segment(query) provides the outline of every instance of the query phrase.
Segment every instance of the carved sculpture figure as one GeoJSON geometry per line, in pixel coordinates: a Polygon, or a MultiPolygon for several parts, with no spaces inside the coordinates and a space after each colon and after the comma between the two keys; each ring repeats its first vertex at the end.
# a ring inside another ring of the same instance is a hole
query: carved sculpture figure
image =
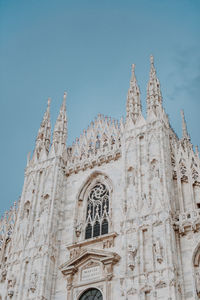
{"type": "Polygon", "coordinates": [[[163,106],[159,80],[158,80],[152,56],[147,91],[147,112],[144,118],[142,111],[140,93],[135,74],[135,66],[133,65],[126,105],[126,118],[119,121],[99,115],[71,146],[66,143],[67,131],[66,93],[58,115],[51,140],[50,99],[38,133],[32,157],[28,158],[25,173],[24,187],[18,205],[10,209],[0,220],[0,294],[4,300],[53,300],[62,298],[68,300],[91,298],[94,290],[99,290],[103,298],[121,300],[143,299],[178,300],[183,298],[200,299],[200,220],[200,162],[198,149],[194,150],[189,137],[183,113],[182,137],[178,138],[171,126],[163,106]],[[95,262],[100,266],[96,270],[95,262]]]}
{"type": "Polygon", "coordinates": [[[83,224],[81,223],[77,223],[75,226],[75,232],[77,237],[79,237],[82,231],[83,224]]]}
{"type": "Polygon", "coordinates": [[[162,251],[159,239],[157,239],[154,244],[154,249],[156,257],[156,259],[160,264],[163,260],[162,251]]]}
{"type": "Polygon", "coordinates": [[[128,267],[133,271],[135,267],[135,259],[137,252],[137,247],[135,247],[131,245],[129,245],[128,248],[128,267]]]}
{"type": "Polygon", "coordinates": [[[198,297],[200,298],[200,269],[198,271],[197,269],[195,276],[196,274],[195,278],[196,276],[196,289],[198,297]]]}
{"type": "Polygon", "coordinates": [[[1,267],[0,281],[0,282],[4,282],[6,279],[7,271],[5,266],[1,267]]]}
{"type": "Polygon", "coordinates": [[[31,273],[30,282],[29,288],[32,293],[34,293],[36,289],[37,285],[37,282],[38,276],[36,272],[37,271],[34,271],[31,273]]]}
{"type": "Polygon", "coordinates": [[[8,283],[7,287],[8,291],[8,297],[11,298],[13,297],[14,293],[14,289],[16,281],[16,277],[15,279],[14,275],[10,275],[8,279],[8,283]]]}
{"type": "Polygon", "coordinates": [[[159,170],[158,161],[155,159],[153,159],[151,163],[151,174],[152,178],[157,177],[158,179],[159,175],[159,170]]]}

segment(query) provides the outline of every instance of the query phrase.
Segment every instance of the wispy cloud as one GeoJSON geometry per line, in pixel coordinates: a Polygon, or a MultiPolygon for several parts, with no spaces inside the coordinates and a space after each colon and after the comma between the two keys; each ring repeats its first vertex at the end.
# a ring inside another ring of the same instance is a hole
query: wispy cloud
{"type": "Polygon", "coordinates": [[[200,102],[199,96],[200,94],[200,55],[195,48],[191,48],[185,49],[177,49],[176,54],[174,58],[174,71],[169,74],[170,81],[173,86],[171,85],[170,89],[167,96],[170,100],[174,100],[178,97],[182,97],[190,99],[190,101],[196,101],[200,102]]]}

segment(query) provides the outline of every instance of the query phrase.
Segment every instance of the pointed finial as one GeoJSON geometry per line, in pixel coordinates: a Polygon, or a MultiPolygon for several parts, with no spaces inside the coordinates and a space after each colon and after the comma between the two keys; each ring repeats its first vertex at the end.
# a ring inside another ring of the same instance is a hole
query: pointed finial
{"type": "Polygon", "coordinates": [[[66,106],[67,92],[64,92],[63,98],[63,102],[61,108],[64,108],[65,111],[66,107],[64,106],[66,106]]]}
{"type": "Polygon", "coordinates": [[[64,92],[63,99],[63,104],[66,104],[67,92],[64,92]]]}
{"type": "Polygon", "coordinates": [[[134,81],[135,79],[135,64],[132,64],[132,68],[130,69],[132,69],[131,76],[131,81],[134,81]]]}
{"type": "Polygon", "coordinates": [[[152,66],[154,63],[154,59],[153,55],[150,55],[150,62],[152,66]]]}
{"type": "Polygon", "coordinates": [[[189,136],[187,131],[187,127],[185,119],[184,111],[182,110],[181,109],[182,124],[182,137],[188,139],[189,139],[189,136]]]}
{"type": "Polygon", "coordinates": [[[135,64],[132,64],[131,69],[131,74],[130,87],[128,91],[127,101],[126,108],[127,114],[127,118],[131,118],[133,121],[135,123],[139,115],[141,115],[141,108],[140,93],[135,74],[135,64]]]}
{"type": "Polygon", "coordinates": [[[40,127],[38,131],[38,135],[37,135],[35,148],[33,156],[33,161],[36,157],[38,159],[43,148],[47,153],[49,152],[49,148],[51,136],[51,132],[50,115],[50,106],[51,100],[52,99],[48,98],[47,103],[47,107],[42,120],[40,127]]]}
{"type": "Polygon", "coordinates": [[[49,114],[50,110],[51,98],[49,97],[47,101],[47,114],[49,114]]]}
{"type": "Polygon", "coordinates": [[[67,97],[67,92],[64,92],[63,100],[64,99],[68,98],[67,97]]]}
{"type": "Polygon", "coordinates": [[[150,66],[151,64],[150,71],[150,78],[153,80],[158,80],[156,76],[156,72],[154,64],[154,59],[153,55],[150,55],[150,66]]]}
{"type": "Polygon", "coordinates": [[[59,153],[63,153],[64,149],[66,149],[67,130],[67,123],[66,106],[66,102],[67,94],[68,93],[64,92],[62,105],[61,106],[56,122],[54,129],[53,136],[53,146],[55,150],[56,154],[58,150],[62,152],[59,153]]]}
{"type": "Polygon", "coordinates": [[[160,87],[160,84],[156,74],[156,70],[154,64],[154,58],[152,54],[150,57],[150,70],[149,81],[147,87],[147,116],[152,114],[152,112],[153,112],[155,116],[160,116],[162,113],[162,99],[160,87]]]}

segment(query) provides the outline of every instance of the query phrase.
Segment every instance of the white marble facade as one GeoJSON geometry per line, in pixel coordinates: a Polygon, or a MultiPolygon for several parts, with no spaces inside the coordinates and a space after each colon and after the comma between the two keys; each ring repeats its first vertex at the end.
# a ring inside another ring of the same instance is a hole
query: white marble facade
{"type": "Polygon", "coordinates": [[[139,89],[136,80],[133,66],[126,107],[127,113],[125,120],[118,121],[99,115],[71,146],[67,145],[66,93],[57,119],[51,141],[50,100],[38,133],[33,156],[28,158],[21,198],[0,221],[0,299],[25,300],[29,299],[46,300],[73,300],[96,299],[110,300],[165,299],[169,300],[182,299],[200,299],[200,162],[198,149],[193,149],[187,129],[185,119],[182,112],[182,138],[178,138],[171,127],[163,107],[159,81],[154,66],[153,57],[151,58],[150,76],[147,88],[147,115],[145,120],[142,114],[139,89]]]}

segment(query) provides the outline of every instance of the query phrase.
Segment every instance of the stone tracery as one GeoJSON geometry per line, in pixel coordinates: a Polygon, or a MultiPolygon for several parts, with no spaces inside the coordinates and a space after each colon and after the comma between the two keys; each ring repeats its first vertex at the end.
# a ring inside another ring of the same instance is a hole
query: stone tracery
{"type": "Polygon", "coordinates": [[[89,194],[87,201],[87,211],[85,229],[85,237],[86,239],[108,233],[109,221],[109,192],[105,184],[101,183],[97,183],[92,189],[89,194]]]}
{"type": "MultiPolygon", "coordinates": [[[[183,248],[191,236],[198,239],[200,230],[200,188],[199,169],[200,163],[198,151],[194,154],[185,124],[183,139],[179,140],[169,125],[163,108],[159,82],[156,77],[155,69],[151,57],[151,71],[147,99],[147,118],[143,119],[139,91],[133,69],[127,104],[127,120],[120,123],[100,115],[71,147],[66,148],[67,123],[65,98],[55,127],[52,146],[50,143],[50,132],[49,105],[38,135],[33,159],[28,161],[25,177],[25,185],[16,228],[15,223],[16,211],[14,210],[0,221],[0,256],[1,260],[0,284],[5,285],[5,294],[14,299],[16,291],[21,300],[25,294],[44,299],[43,291],[49,293],[45,299],[51,299],[48,284],[55,285],[56,264],[60,254],[61,260],[66,254],[70,260],[62,272],[66,275],[68,299],[73,299],[85,291],[80,274],[82,265],[89,269],[88,259],[91,263],[98,261],[103,270],[98,275],[108,286],[101,288],[104,295],[111,295],[118,288],[112,278],[117,278],[120,270],[124,279],[120,278],[121,296],[136,299],[141,295],[149,299],[156,297],[163,300],[167,294],[169,299],[181,299],[185,283],[180,280],[185,277],[178,273],[182,267],[177,260],[179,255],[183,260],[187,257],[183,248]],[[23,279],[27,271],[27,256],[29,252],[33,262],[37,259],[49,272],[49,280],[47,284],[44,272],[35,271],[28,275],[30,279],[24,294],[23,279]],[[97,169],[84,184],[81,193],[77,193],[82,180],[88,176],[89,168],[97,169]],[[118,260],[111,251],[117,251],[122,257],[121,263],[113,267],[118,260]],[[16,273],[21,266],[20,281],[10,276],[16,273]],[[112,185],[103,173],[107,171],[112,180],[112,185]],[[115,205],[111,205],[111,195],[114,195],[115,205]],[[67,229],[74,225],[73,234],[67,229]],[[44,170],[50,168],[49,177],[44,170]],[[122,273],[126,264],[127,274],[122,273]],[[177,202],[173,207],[170,201],[177,202]]],[[[200,298],[199,249],[194,259],[195,295],[200,298]]],[[[88,284],[94,282],[92,275],[88,284]]],[[[61,289],[65,292],[63,282],[61,289]]]]}
{"type": "Polygon", "coordinates": [[[89,162],[94,163],[95,159],[105,160],[109,159],[114,159],[116,155],[121,155],[121,127],[118,121],[104,116],[99,114],[97,118],[90,125],[76,141],[67,150],[66,172],[69,173],[73,170],[77,168],[86,168],[89,162]]]}

